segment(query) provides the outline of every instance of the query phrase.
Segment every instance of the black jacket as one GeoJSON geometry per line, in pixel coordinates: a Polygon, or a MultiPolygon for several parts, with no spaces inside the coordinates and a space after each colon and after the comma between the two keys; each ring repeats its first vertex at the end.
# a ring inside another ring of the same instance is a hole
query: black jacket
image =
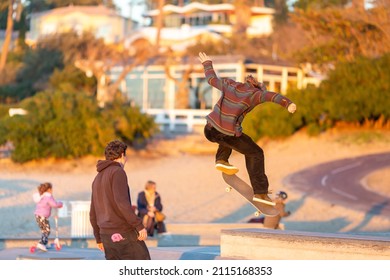
{"type": "MultiPolygon", "coordinates": [[[[148,203],[146,198],[145,191],[143,191],[138,194],[137,205],[138,210],[138,214],[141,218],[148,213],[148,203]]],[[[161,198],[158,192],[155,193],[155,197],[154,206],[155,206],[157,210],[161,212],[163,209],[162,203],[161,202],[161,198]]]]}

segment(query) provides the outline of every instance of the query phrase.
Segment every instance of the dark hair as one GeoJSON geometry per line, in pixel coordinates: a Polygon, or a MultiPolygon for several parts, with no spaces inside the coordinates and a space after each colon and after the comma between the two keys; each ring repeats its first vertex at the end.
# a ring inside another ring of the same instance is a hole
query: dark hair
{"type": "Polygon", "coordinates": [[[257,87],[258,83],[257,79],[251,75],[247,75],[245,78],[245,82],[250,83],[252,86],[257,87]]]}
{"type": "Polygon", "coordinates": [[[276,195],[283,199],[284,200],[288,198],[288,197],[287,193],[283,191],[279,191],[276,195]]]}
{"type": "Polygon", "coordinates": [[[249,83],[250,84],[254,87],[259,89],[263,91],[266,91],[267,90],[265,85],[264,83],[258,82],[258,80],[254,77],[251,75],[247,75],[245,78],[245,82],[249,83]]]}
{"type": "Polygon", "coordinates": [[[108,144],[105,149],[105,156],[106,160],[115,160],[121,157],[123,153],[125,156],[126,154],[127,145],[124,143],[118,140],[114,140],[109,143],[108,144]]]}
{"type": "Polygon", "coordinates": [[[47,191],[51,189],[52,189],[52,184],[48,182],[47,182],[40,184],[37,188],[40,195],[41,195],[47,191]]]}

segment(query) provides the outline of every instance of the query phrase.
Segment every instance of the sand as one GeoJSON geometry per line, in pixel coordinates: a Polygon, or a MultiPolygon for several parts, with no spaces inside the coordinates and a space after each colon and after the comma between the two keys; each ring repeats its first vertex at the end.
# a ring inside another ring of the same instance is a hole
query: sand
{"type": "MultiPolygon", "coordinates": [[[[128,175],[133,205],[136,204],[137,194],[142,190],[147,179],[157,181],[157,191],[161,193],[167,223],[237,223],[246,222],[253,217],[254,210],[241,196],[233,192],[226,193],[224,183],[219,172],[214,170],[214,153],[217,145],[208,142],[200,132],[187,136],[179,136],[171,140],[153,140],[145,151],[130,151],[125,169],[128,175]]],[[[270,188],[275,191],[284,189],[289,195],[287,209],[292,211],[292,215],[283,220],[287,229],[307,231],[335,232],[384,235],[390,231],[390,217],[373,216],[314,198],[283,185],[283,179],[290,174],[311,166],[333,160],[382,152],[390,152],[390,131],[365,131],[365,135],[376,135],[363,141],[358,141],[361,131],[347,130],[339,132],[331,131],[316,137],[311,137],[302,131],[287,139],[275,140],[263,140],[258,143],[264,150],[266,158],[266,170],[270,183],[270,188]]],[[[38,184],[47,181],[53,183],[55,199],[63,201],[89,201],[92,181],[96,174],[95,165],[98,158],[87,157],[82,159],[69,161],[47,160],[20,165],[13,163],[8,159],[0,159],[0,237],[38,237],[39,233],[33,217],[34,205],[32,198],[38,184]]],[[[390,196],[389,186],[390,176],[390,168],[385,168],[368,175],[364,180],[367,187],[385,196],[390,196]]],[[[248,181],[243,155],[233,153],[230,161],[240,168],[239,176],[248,181]]],[[[70,236],[70,217],[60,217],[60,235],[70,236]]]]}

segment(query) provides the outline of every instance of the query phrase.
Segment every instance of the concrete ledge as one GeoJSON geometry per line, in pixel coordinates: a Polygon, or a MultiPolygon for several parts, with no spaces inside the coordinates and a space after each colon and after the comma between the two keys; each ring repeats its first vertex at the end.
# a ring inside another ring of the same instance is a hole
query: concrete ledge
{"type": "Polygon", "coordinates": [[[390,238],[370,236],[364,236],[344,234],[332,234],[305,232],[285,231],[261,229],[238,229],[234,230],[222,230],[221,237],[221,244],[220,249],[222,258],[258,259],[277,260],[368,260],[390,259],[390,238]]]}
{"type": "Polygon", "coordinates": [[[221,231],[224,229],[236,229],[238,228],[243,229],[254,228],[259,229],[263,228],[263,224],[259,223],[205,223],[183,224],[177,224],[173,223],[171,224],[167,224],[167,233],[157,238],[157,247],[182,246],[220,246],[220,241],[221,231]]]}
{"type": "MultiPolygon", "coordinates": [[[[220,237],[222,229],[234,229],[239,228],[243,229],[248,228],[263,228],[263,225],[258,223],[255,224],[251,223],[203,223],[185,224],[174,223],[166,225],[167,229],[167,234],[151,237],[146,240],[146,245],[149,247],[196,246],[220,246],[220,237]]],[[[64,247],[79,248],[96,248],[96,240],[92,237],[87,237],[83,238],[79,237],[75,238],[69,237],[64,237],[60,236],[60,242],[64,247]]],[[[30,247],[38,241],[38,237],[36,238],[0,238],[0,250],[2,249],[22,247],[30,247]]],[[[54,238],[52,235],[48,243],[53,242],[54,238]]]]}

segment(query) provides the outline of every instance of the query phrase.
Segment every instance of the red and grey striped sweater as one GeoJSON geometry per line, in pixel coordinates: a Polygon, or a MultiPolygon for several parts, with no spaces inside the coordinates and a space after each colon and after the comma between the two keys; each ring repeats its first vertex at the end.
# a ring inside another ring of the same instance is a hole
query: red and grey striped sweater
{"type": "Polygon", "coordinates": [[[215,105],[212,112],[206,117],[207,121],[219,131],[227,135],[239,137],[242,133],[242,127],[241,125],[245,115],[258,105],[265,102],[274,102],[286,108],[293,102],[281,94],[268,91],[263,91],[258,88],[254,87],[248,83],[240,83],[228,78],[218,78],[212,66],[212,61],[208,61],[203,62],[206,79],[210,85],[222,91],[222,96],[215,105]]]}

